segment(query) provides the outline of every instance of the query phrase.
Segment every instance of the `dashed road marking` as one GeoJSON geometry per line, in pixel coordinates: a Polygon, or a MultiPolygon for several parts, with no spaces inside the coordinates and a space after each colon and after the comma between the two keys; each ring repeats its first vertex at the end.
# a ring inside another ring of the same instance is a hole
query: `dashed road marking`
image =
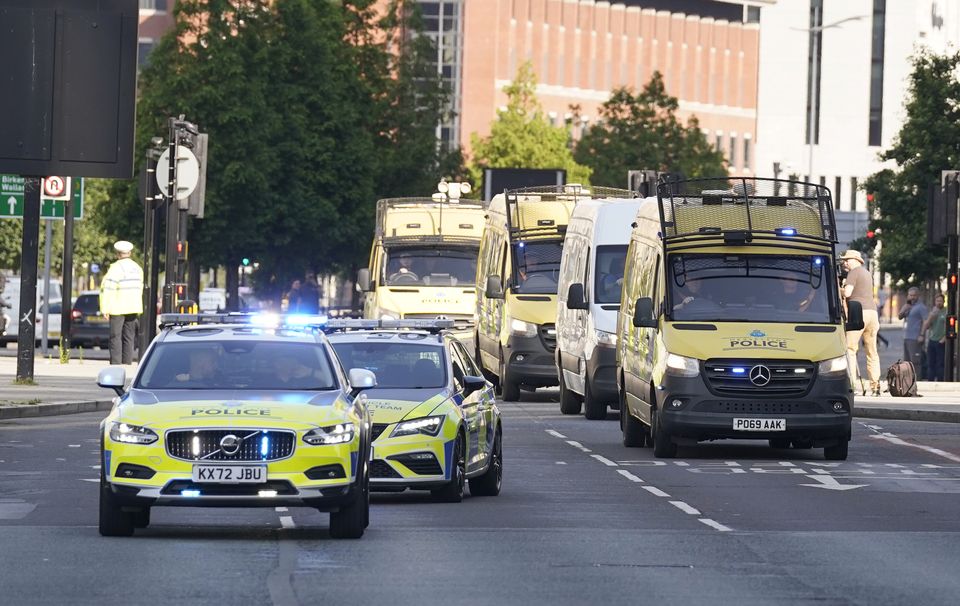
{"type": "Polygon", "coordinates": [[[558,465],[566,465],[568,464],[564,461],[556,461],[555,464],[558,465]]]}
{"type": "Polygon", "coordinates": [[[573,440],[567,440],[566,442],[570,445],[581,450],[581,451],[586,453],[593,452],[589,449],[588,449],[578,442],[573,440]]]}
{"type": "Polygon", "coordinates": [[[628,471],[623,469],[617,469],[618,473],[629,480],[636,483],[643,483],[644,481],[640,478],[628,471]]]}
{"type": "Polygon", "coordinates": [[[91,482],[99,482],[100,480],[99,478],[95,478],[91,479],[84,478],[80,480],[82,481],[91,482]]]}
{"type": "Polygon", "coordinates": [[[592,454],[591,457],[601,462],[607,466],[612,467],[618,467],[618,464],[600,455],[596,454],[592,454]]]}
{"type": "Polygon", "coordinates": [[[712,528],[719,531],[724,532],[728,532],[732,531],[732,529],[711,519],[707,518],[700,518],[699,521],[712,528]]]}
{"type": "Polygon", "coordinates": [[[276,507],[275,510],[277,512],[287,512],[289,508],[285,507],[276,507]]]}
{"type": "Polygon", "coordinates": [[[547,433],[553,436],[559,438],[564,439],[567,437],[566,436],[556,431],[551,429],[547,429],[546,432],[547,433]]]}
{"type": "Polygon", "coordinates": [[[682,501],[670,501],[670,504],[676,507],[685,513],[692,515],[701,515],[701,512],[695,508],[682,501]]]}
{"type": "Polygon", "coordinates": [[[883,433],[870,436],[871,438],[884,440],[897,445],[906,446],[920,449],[930,453],[955,462],[960,462],[960,457],[951,453],[934,447],[908,442],[890,433],[883,433]]]}
{"type": "Polygon", "coordinates": [[[669,498],[670,496],[669,494],[653,486],[646,485],[641,487],[646,490],[655,496],[669,498]]]}
{"type": "Polygon", "coordinates": [[[690,464],[690,463],[683,461],[674,461],[674,464],[678,466],[684,467],[688,467],[690,464]]]}
{"type": "Polygon", "coordinates": [[[278,519],[280,519],[281,526],[286,529],[294,528],[295,526],[294,522],[291,516],[282,516],[278,519]]]}
{"type": "Polygon", "coordinates": [[[73,448],[79,448],[83,445],[79,444],[69,444],[68,447],[73,448]]]}

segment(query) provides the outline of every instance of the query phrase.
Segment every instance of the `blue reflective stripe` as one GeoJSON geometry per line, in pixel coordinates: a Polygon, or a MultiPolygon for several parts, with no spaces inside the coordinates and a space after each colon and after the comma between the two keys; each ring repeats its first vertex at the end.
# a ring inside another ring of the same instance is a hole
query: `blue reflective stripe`
{"type": "Polygon", "coordinates": [[[452,457],[454,448],[457,438],[455,437],[454,439],[447,442],[444,445],[445,473],[445,479],[451,479],[452,463],[452,457]]]}
{"type": "Polygon", "coordinates": [[[112,454],[110,450],[104,450],[104,469],[103,471],[105,476],[108,480],[110,479],[111,461],[111,454],[112,454]]]}
{"type": "Polygon", "coordinates": [[[359,453],[355,451],[350,453],[351,465],[351,478],[356,478],[357,472],[357,465],[358,463],[359,453]]]}

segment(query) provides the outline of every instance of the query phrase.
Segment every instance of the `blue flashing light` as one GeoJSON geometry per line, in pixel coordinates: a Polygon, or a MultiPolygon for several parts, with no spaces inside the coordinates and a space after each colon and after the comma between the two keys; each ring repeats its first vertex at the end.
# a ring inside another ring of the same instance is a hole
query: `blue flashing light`
{"type": "Polygon", "coordinates": [[[776,230],[776,234],[783,236],[795,236],[797,233],[797,229],[790,227],[784,227],[776,230]]]}
{"type": "Polygon", "coordinates": [[[260,448],[260,452],[261,456],[266,457],[269,451],[269,438],[267,435],[263,435],[261,441],[260,448]]]}
{"type": "Polygon", "coordinates": [[[327,324],[328,317],[324,315],[298,314],[286,315],[283,322],[289,326],[297,326],[320,325],[327,324]]]}
{"type": "Polygon", "coordinates": [[[819,266],[821,266],[823,263],[823,259],[819,257],[815,257],[813,261],[814,265],[819,266]]]}
{"type": "Polygon", "coordinates": [[[525,247],[525,243],[523,242],[519,242],[518,245],[519,248],[523,248],[525,247]]]}
{"type": "Polygon", "coordinates": [[[181,496],[186,497],[199,497],[200,495],[200,491],[198,490],[182,490],[181,492],[181,496]]]}
{"type": "Polygon", "coordinates": [[[735,367],[731,369],[731,372],[735,374],[744,374],[746,371],[746,369],[742,367],[735,367]]]}

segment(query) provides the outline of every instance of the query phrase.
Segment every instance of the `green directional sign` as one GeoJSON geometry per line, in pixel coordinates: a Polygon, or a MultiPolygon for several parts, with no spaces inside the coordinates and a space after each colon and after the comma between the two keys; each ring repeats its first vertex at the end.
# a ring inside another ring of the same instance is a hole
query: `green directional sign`
{"type": "MultiPolygon", "coordinates": [[[[25,179],[19,176],[11,175],[0,175],[0,219],[19,219],[23,218],[24,200],[24,187],[25,179]]],[[[64,201],[41,197],[41,219],[63,219],[65,210],[64,201]]],[[[75,219],[82,219],[83,213],[83,178],[75,178],[71,180],[73,193],[73,210],[75,219]]]]}

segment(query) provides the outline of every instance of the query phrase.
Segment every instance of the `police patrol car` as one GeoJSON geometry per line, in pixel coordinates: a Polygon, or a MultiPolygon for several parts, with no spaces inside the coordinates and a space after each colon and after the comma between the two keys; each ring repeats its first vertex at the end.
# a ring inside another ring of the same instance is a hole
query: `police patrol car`
{"type": "Polygon", "coordinates": [[[502,424],[492,388],[460,341],[443,329],[454,327],[452,320],[345,320],[338,324],[342,332],[329,334],[329,340],[344,367],[365,368],[377,374],[377,386],[366,393],[372,421],[371,488],[378,491],[429,490],[438,501],[459,502],[463,499],[465,481],[469,481],[470,493],[475,496],[496,496],[500,492],[502,476],[502,424]]]}
{"type": "Polygon", "coordinates": [[[125,373],[121,366],[102,369],[97,384],[114,389],[118,395],[114,408],[101,425],[101,464],[99,531],[104,536],[128,536],[149,524],[152,506],[223,506],[249,507],[304,506],[330,512],[330,534],[337,538],[360,538],[369,520],[369,420],[362,391],[376,385],[375,375],[366,369],[352,369],[346,376],[324,335],[302,319],[224,314],[162,315],[163,329],[146,353],[129,390],[124,391],[125,373]]]}

